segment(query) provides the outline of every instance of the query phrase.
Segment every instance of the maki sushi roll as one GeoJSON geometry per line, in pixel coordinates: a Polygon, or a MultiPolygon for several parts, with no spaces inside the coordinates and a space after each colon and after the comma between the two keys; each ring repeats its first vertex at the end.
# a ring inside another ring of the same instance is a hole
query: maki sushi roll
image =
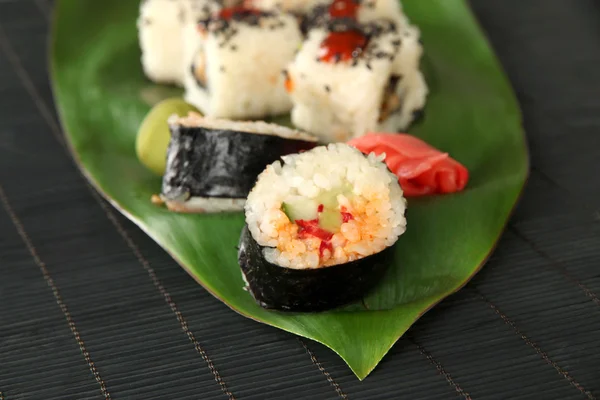
{"type": "Polygon", "coordinates": [[[316,146],[316,139],[308,134],[265,122],[236,122],[202,117],[194,112],[185,117],[173,116],[168,121],[171,133],[171,138],[167,152],[167,163],[160,198],[171,211],[194,213],[205,213],[242,210],[247,196],[257,177],[266,166],[284,155],[311,149],[316,146]]]}
{"type": "Polygon", "coordinates": [[[265,308],[293,311],[324,311],[360,299],[381,280],[394,255],[393,247],[406,228],[405,211],[406,203],[396,176],[391,173],[380,158],[373,154],[365,155],[350,145],[338,143],[318,147],[306,152],[282,157],[283,162],[277,161],[268,166],[260,175],[247,200],[245,207],[245,225],[239,242],[238,261],[249,291],[258,303],[265,308]]]}
{"type": "Polygon", "coordinates": [[[273,11],[265,11],[250,7],[238,6],[223,9],[199,28],[203,39],[188,69],[185,79],[185,98],[187,102],[194,105],[206,115],[211,117],[235,119],[257,118],[288,113],[293,105],[285,89],[282,71],[293,58],[301,43],[302,37],[296,18],[290,14],[273,11]]]}
{"type": "Polygon", "coordinates": [[[365,23],[346,18],[336,18],[321,26],[310,29],[306,40],[294,60],[287,68],[287,86],[293,103],[292,120],[295,126],[319,136],[323,142],[342,142],[361,136],[370,131],[392,132],[404,130],[411,124],[414,115],[424,107],[428,91],[424,78],[419,69],[422,47],[419,41],[419,31],[412,26],[402,27],[392,20],[380,19],[365,23]]]}

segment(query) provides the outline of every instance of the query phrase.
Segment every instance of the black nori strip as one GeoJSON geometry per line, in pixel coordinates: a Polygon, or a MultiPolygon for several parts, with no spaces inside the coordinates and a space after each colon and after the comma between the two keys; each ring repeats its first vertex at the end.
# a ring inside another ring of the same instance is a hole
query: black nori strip
{"type": "Polygon", "coordinates": [[[266,261],[262,248],[252,236],[246,224],[242,231],[239,244],[238,259],[239,264],[248,284],[247,288],[257,303],[263,308],[296,312],[314,312],[330,310],[361,299],[365,295],[378,284],[383,277],[395,254],[394,246],[389,247],[378,253],[361,259],[338,265],[314,269],[297,269],[285,268],[266,261]]]}
{"type": "Polygon", "coordinates": [[[167,165],[162,186],[162,193],[167,199],[178,200],[193,196],[223,198],[246,198],[255,183],[257,176],[269,165],[284,155],[314,148],[317,143],[298,139],[290,139],[272,135],[257,134],[223,129],[209,129],[201,127],[187,127],[176,125],[171,127],[171,139],[167,153],[167,165]]]}

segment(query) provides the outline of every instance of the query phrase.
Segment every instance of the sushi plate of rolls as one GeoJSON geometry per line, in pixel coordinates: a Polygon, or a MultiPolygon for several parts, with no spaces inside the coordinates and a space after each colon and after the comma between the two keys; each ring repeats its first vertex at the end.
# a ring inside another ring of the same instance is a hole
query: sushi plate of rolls
{"type": "Polygon", "coordinates": [[[69,148],[86,178],[114,207],[137,224],[204,288],[241,316],[323,343],[342,357],[360,380],[370,374],[387,352],[421,315],[464,286],[482,267],[491,254],[526,183],[529,165],[518,105],[507,78],[465,0],[155,0],[129,1],[57,0],[53,23],[51,65],[54,96],[69,148]]]}

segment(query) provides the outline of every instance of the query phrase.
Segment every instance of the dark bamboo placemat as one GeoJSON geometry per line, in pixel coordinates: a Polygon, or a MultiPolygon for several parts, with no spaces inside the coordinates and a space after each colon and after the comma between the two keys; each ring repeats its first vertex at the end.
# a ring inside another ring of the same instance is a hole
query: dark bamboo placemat
{"type": "Polygon", "coordinates": [[[472,1],[473,7],[508,73],[522,105],[532,158],[532,172],[526,192],[494,256],[472,283],[424,316],[394,347],[372,375],[360,383],[338,357],[322,346],[240,317],[201,288],[141,231],[106,204],[85,182],[65,150],[54,111],[47,75],[46,50],[49,14],[52,4],[50,0],[0,0],[0,400],[33,399],[336,399],[562,399],[594,399],[600,396],[600,19],[600,3],[594,0],[472,1]]]}

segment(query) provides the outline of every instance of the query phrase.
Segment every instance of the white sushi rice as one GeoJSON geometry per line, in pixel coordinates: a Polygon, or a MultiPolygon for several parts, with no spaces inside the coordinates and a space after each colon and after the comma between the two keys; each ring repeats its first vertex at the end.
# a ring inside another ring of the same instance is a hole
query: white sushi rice
{"type": "Polygon", "coordinates": [[[245,205],[246,199],[216,198],[211,198],[195,196],[185,201],[181,201],[167,200],[163,198],[163,200],[170,211],[185,213],[210,213],[229,212],[242,211],[245,205]]]}
{"type": "Polygon", "coordinates": [[[294,54],[301,44],[301,33],[296,19],[289,14],[277,13],[273,16],[262,17],[258,25],[251,25],[241,21],[230,21],[229,26],[237,32],[224,44],[223,33],[209,27],[206,39],[194,58],[195,65],[203,65],[206,88],[201,87],[189,67],[184,80],[185,92],[185,100],[200,109],[204,114],[212,117],[233,119],[256,118],[287,113],[291,110],[292,103],[284,87],[285,77],[281,72],[289,62],[294,59],[294,54]]]}
{"type": "Polygon", "coordinates": [[[182,61],[180,67],[181,73],[180,82],[183,87],[185,76],[188,72],[193,61],[195,55],[201,47],[205,37],[199,32],[198,25],[198,21],[208,19],[217,13],[222,7],[220,0],[180,0],[183,11],[184,18],[181,29],[182,61]]]}
{"type": "Polygon", "coordinates": [[[178,125],[186,127],[201,127],[211,129],[219,129],[231,131],[246,132],[261,135],[270,135],[290,139],[295,139],[313,142],[317,141],[316,137],[301,131],[282,126],[275,124],[262,121],[234,121],[203,116],[194,112],[189,112],[187,116],[181,117],[175,114],[169,117],[168,122],[170,126],[178,125]]]}
{"type": "Polygon", "coordinates": [[[183,51],[181,40],[182,32],[180,18],[180,0],[145,0],[140,3],[140,12],[137,22],[139,42],[142,53],[141,61],[145,75],[154,82],[160,83],[179,84],[182,80],[183,51]]]}
{"type": "Polygon", "coordinates": [[[413,26],[398,28],[398,32],[387,32],[370,40],[366,52],[372,46],[377,46],[377,52],[382,50],[392,55],[394,59],[371,57],[367,66],[360,56],[358,65],[352,67],[351,62],[332,63],[317,61],[321,44],[329,33],[323,28],[313,29],[292,63],[288,67],[288,73],[293,82],[293,90],[290,95],[294,104],[292,111],[292,122],[301,129],[317,135],[325,142],[343,142],[362,135],[368,132],[387,131],[395,132],[405,130],[411,124],[413,112],[424,106],[428,92],[427,86],[419,69],[420,60],[423,52],[419,39],[419,30],[413,26]],[[401,76],[394,94],[400,100],[399,109],[380,122],[381,109],[387,86],[392,76],[401,76]],[[397,50],[392,45],[399,40],[401,44],[397,50]]]}
{"type": "MultiPolygon", "coordinates": [[[[349,228],[358,229],[352,220],[341,225],[340,232],[331,239],[334,249],[332,257],[328,265],[333,265],[361,258],[377,253],[394,244],[406,228],[406,220],[404,216],[406,202],[396,176],[391,173],[383,162],[384,156],[378,157],[372,153],[366,157],[355,148],[345,144],[338,143],[318,147],[306,152],[282,157],[283,163],[278,161],[268,166],[259,176],[256,184],[249,194],[245,207],[246,222],[253,237],[259,245],[265,247],[264,253],[267,260],[283,267],[301,269],[322,267],[318,249],[309,249],[294,256],[288,252],[279,250],[288,239],[280,228],[282,224],[282,206],[284,202],[315,199],[322,193],[350,184],[353,195],[364,199],[377,198],[377,203],[367,203],[367,208],[374,206],[367,213],[380,221],[378,228],[371,238],[365,239],[367,235],[363,233],[362,239],[352,241],[343,248],[344,237],[349,228]]],[[[340,205],[348,202],[343,195],[337,195],[340,205]]],[[[355,232],[355,236],[360,237],[360,232],[355,232]]]]}

